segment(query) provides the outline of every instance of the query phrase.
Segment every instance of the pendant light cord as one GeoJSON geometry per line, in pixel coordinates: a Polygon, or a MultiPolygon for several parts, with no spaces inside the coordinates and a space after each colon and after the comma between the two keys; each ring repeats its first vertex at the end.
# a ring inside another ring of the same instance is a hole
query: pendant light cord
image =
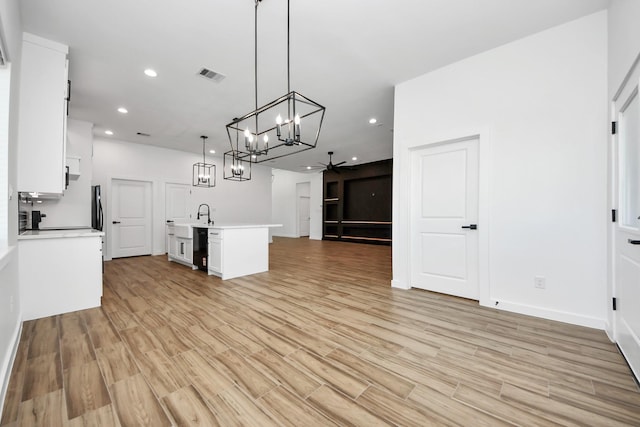
{"type": "Polygon", "coordinates": [[[291,93],[290,84],[290,0],[287,0],[287,93],[291,93]]]}
{"type": "MultiPolygon", "coordinates": [[[[254,66],[255,98],[255,109],[257,112],[258,106],[258,50],[258,26],[257,22],[258,6],[261,0],[255,0],[254,25],[254,66]]],[[[258,127],[258,116],[256,113],[255,118],[256,126],[255,130],[257,139],[258,127]]]]}

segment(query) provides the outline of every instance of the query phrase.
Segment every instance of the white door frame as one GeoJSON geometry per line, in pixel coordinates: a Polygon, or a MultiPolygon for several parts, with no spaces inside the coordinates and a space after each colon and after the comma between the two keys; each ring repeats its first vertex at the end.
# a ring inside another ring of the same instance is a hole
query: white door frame
{"type": "MultiPolygon", "coordinates": [[[[613,309],[613,298],[619,296],[618,281],[616,272],[618,260],[617,255],[618,240],[617,227],[621,219],[619,193],[619,149],[618,132],[614,135],[612,131],[609,137],[611,142],[608,154],[608,166],[609,170],[608,179],[608,201],[610,209],[616,211],[616,223],[610,217],[607,229],[607,273],[608,278],[607,295],[607,321],[605,327],[610,340],[617,344],[622,325],[619,324],[619,319],[613,309]]],[[[611,122],[619,122],[617,105],[618,101],[624,100],[629,97],[640,79],[640,52],[619,86],[610,103],[609,110],[611,122]]],[[[636,360],[626,360],[637,379],[639,375],[637,357],[636,360]]],[[[625,355],[625,358],[638,355],[625,355]]],[[[625,354],[622,347],[618,348],[625,354]]]]}
{"type": "MultiPolygon", "coordinates": [[[[490,226],[489,219],[489,174],[491,169],[489,164],[490,142],[490,132],[488,128],[478,132],[458,132],[438,138],[421,145],[410,147],[406,152],[406,166],[410,165],[410,160],[414,152],[428,147],[472,139],[478,139],[478,159],[479,165],[478,180],[478,255],[479,259],[478,282],[479,304],[485,306],[496,306],[501,303],[491,298],[490,287],[489,256],[489,230],[490,226]]],[[[409,196],[407,199],[406,216],[408,227],[406,246],[408,256],[407,269],[405,273],[411,287],[410,281],[412,268],[411,239],[413,232],[409,214],[413,202],[409,196]]],[[[409,182],[413,180],[409,169],[407,173],[409,182]]]]}

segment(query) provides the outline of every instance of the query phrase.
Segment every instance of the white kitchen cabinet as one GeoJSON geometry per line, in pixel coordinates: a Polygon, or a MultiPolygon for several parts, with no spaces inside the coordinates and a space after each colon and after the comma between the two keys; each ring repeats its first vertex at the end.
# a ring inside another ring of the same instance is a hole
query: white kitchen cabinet
{"type": "Polygon", "coordinates": [[[268,253],[269,239],[268,228],[276,225],[246,225],[223,225],[210,228],[208,242],[209,247],[208,274],[218,276],[225,280],[252,274],[268,271],[268,253]]]}
{"type": "Polygon", "coordinates": [[[167,225],[167,251],[169,261],[173,261],[178,262],[193,268],[193,248],[192,229],[190,226],[180,225],[167,225]]]}
{"type": "Polygon", "coordinates": [[[19,268],[21,287],[20,297],[23,321],[101,306],[102,285],[102,232],[70,232],[48,230],[37,232],[39,236],[18,236],[19,260],[19,268]],[[82,237],[67,237],[70,233],[82,237]]]}
{"type": "Polygon", "coordinates": [[[66,165],[68,168],[69,177],[72,179],[77,179],[79,178],[81,174],[80,169],[80,163],[81,159],[80,157],[72,156],[67,156],[66,159],[66,165]]]}
{"type": "Polygon", "coordinates": [[[60,194],[65,190],[66,134],[67,101],[68,95],[68,47],[58,43],[26,33],[24,32],[20,81],[19,130],[17,181],[19,191],[60,194]]]}
{"type": "Polygon", "coordinates": [[[210,229],[208,235],[208,268],[210,273],[222,274],[222,245],[223,231],[218,229],[210,229]]]}
{"type": "Polygon", "coordinates": [[[174,231],[172,226],[168,227],[167,240],[167,252],[169,259],[170,260],[178,255],[177,254],[177,239],[175,236],[174,231]]]}
{"type": "Polygon", "coordinates": [[[189,238],[176,237],[176,241],[177,240],[176,244],[177,248],[176,253],[177,251],[176,257],[181,261],[186,264],[191,266],[193,263],[193,240],[189,238]]]}

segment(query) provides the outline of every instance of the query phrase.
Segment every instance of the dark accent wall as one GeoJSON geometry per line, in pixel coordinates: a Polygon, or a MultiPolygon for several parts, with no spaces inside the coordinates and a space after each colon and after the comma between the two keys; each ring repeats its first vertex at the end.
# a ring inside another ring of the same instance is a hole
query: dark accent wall
{"type": "Polygon", "coordinates": [[[336,171],[325,171],[323,175],[323,239],[378,244],[391,244],[392,198],[392,159],[358,165],[351,168],[341,168],[336,171]]]}

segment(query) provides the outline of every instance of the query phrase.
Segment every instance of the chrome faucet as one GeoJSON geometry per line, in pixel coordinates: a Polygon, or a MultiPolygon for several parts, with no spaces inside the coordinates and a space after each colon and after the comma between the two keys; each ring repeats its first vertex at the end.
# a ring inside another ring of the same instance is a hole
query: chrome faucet
{"type": "Polygon", "coordinates": [[[208,204],[201,204],[200,206],[199,204],[197,215],[197,220],[199,220],[201,215],[203,216],[206,215],[208,219],[207,220],[207,224],[213,224],[213,221],[211,220],[210,213],[210,208],[208,204]],[[205,206],[207,210],[206,209],[206,213],[201,213],[200,211],[202,206],[205,206]]]}

